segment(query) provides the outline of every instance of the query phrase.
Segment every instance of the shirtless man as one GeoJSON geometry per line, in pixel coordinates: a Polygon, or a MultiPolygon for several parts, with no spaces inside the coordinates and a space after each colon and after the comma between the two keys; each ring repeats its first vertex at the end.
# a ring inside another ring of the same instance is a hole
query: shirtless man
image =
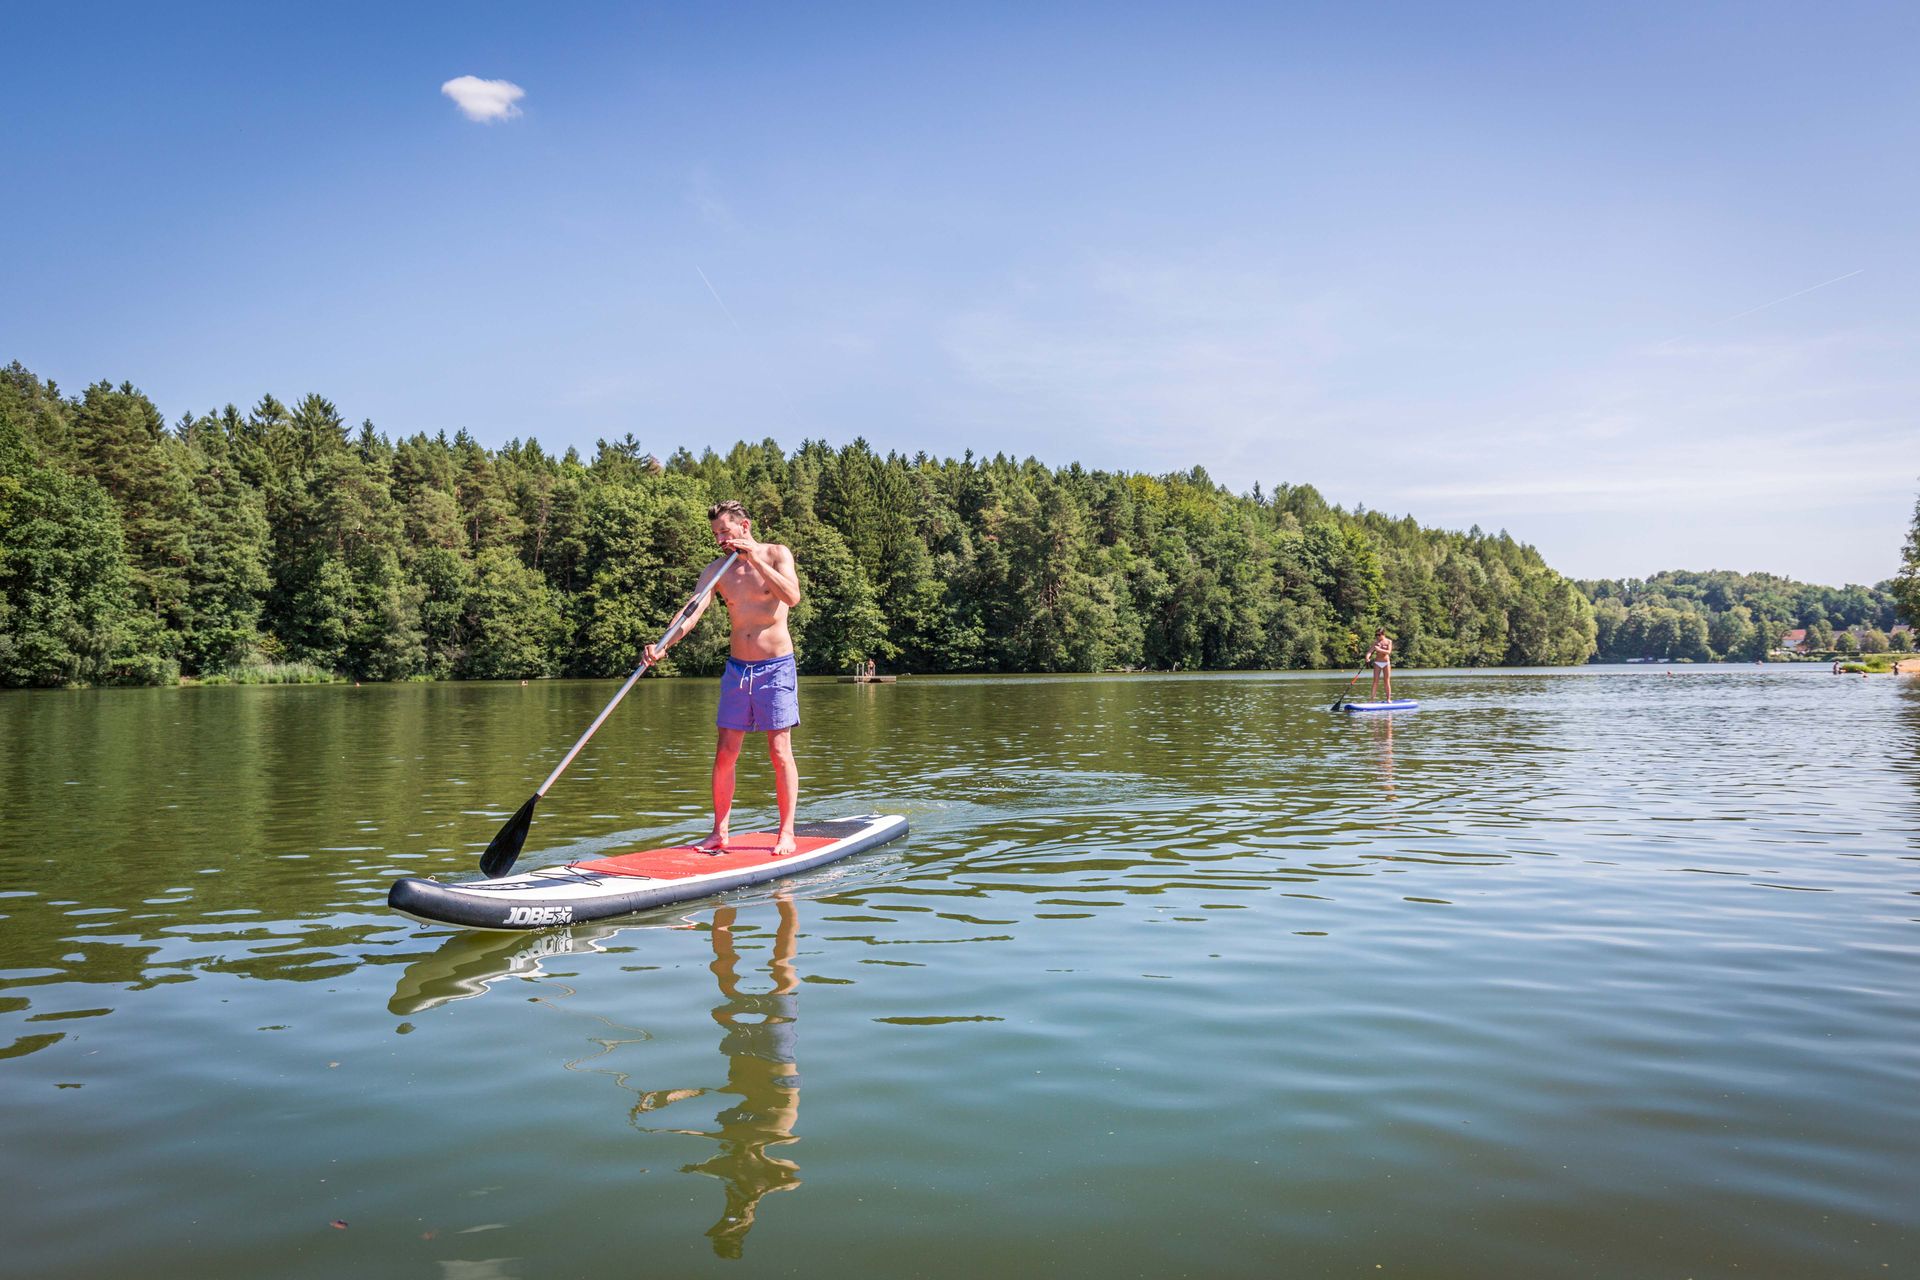
{"type": "MultiPolygon", "coordinates": [[[[799,779],[790,741],[791,728],[799,722],[794,646],[788,626],[788,612],[802,597],[793,555],[785,545],[755,541],[750,520],[740,502],[729,500],[714,504],[708,512],[712,531],[721,548],[738,556],[715,585],[715,591],[727,604],[731,620],[730,655],[724,671],[717,721],[718,737],[712,776],[714,819],[712,833],[696,847],[711,853],[726,849],[737,761],[746,732],[766,732],[775,778],[780,825],[773,856],[785,856],[796,851],[794,827],[799,779]]],[[[711,597],[705,595],[682,635],[689,633],[701,618],[711,597]]],[[[700,579],[703,587],[721,568],[724,556],[710,563],[700,579]]],[[[644,653],[649,662],[659,662],[666,654],[650,643],[644,653]]]]}
{"type": "Polygon", "coordinates": [[[1373,644],[1367,655],[1367,659],[1372,669],[1372,677],[1370,697],[1377,701],[1381,684],[1384,679],[1386,701],[1392,701],[1391,682],[1391,661],[1393,649],[1393,642],[1383,627],[1377,631],[1373,644]]]}

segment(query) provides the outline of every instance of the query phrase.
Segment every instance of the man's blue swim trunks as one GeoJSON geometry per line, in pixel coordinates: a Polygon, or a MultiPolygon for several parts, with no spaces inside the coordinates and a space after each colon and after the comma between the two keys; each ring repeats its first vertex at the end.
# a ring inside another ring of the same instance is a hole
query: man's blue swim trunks
{"type": "Polygon", "coordinates": [[[722,688],[716,723],[719,728],[747,731],[775,731],[789,728],[799,723],[797,692],[797,665],[792,653],[775,658],[749,662],[729,657],[722,678],[722,688]]]}

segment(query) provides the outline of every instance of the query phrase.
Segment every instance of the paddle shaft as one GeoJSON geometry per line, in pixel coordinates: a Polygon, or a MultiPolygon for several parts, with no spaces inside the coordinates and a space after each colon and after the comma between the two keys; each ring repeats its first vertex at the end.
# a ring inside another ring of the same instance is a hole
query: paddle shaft
{"type": "Polygon", "coordinates": [[[1337,708],[1360,677],[1367,672],[1368,664],[1364,662],[1362,666],[1350,680],[1348,686],[1344,687],[1341,695],[1336,698],[1334,705],[1337,708]]]}
{"type": "MultiPolygon", "coordinates": [[[[636,681],[653,665],[644,660],[627,679],[613,698],[588,727],[535,793],[536,799],[544,796],[607,718],[624,698],[636,681]]],[[[730,552],[710,580],[693,595],[655,646],[663,652],[682,635],[701,606],[714,590],[718,581],[737,558],[738,552],[730,552]]]]}

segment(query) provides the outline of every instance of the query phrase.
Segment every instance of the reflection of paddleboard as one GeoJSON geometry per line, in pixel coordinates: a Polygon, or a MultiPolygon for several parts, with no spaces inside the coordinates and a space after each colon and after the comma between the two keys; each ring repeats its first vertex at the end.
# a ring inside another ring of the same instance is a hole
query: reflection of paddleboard
{"type": "Polygon", "coordinates": [[[1344,702],[1341,709],[1348,712],[1390,712],[1416,709],[1420,704],[1414,700],[1397,700],[1381,702],[1344,702]]]}
{"type": "Polygon", "coordinates": [[[802,872],[906,835],[908,822],[899,815],[867,815],[796,825],[797,852],[781,858],[772,857],[773,833],[736,834],[724,852],[711,854],[683,845],[540,869],[509,877],[450,884],[410,876],[394,883],[389,894],[389,907],[421,921],[500,930],[536,929],[628,914],[802,872]]]}
{"type": "Polygon", "coordinates": [[[455,1001],[484,995],[495,982],[518,977],[540,977],[545,960],[600,949],[602,941],[622,933],[622,926],[596,925],[570,930],[552,930],[538,935],[462,932],[448,935],[440,947],[416,959],[403,970],[388,1006],[390,1012],[403,1017],[455,1001]]]}

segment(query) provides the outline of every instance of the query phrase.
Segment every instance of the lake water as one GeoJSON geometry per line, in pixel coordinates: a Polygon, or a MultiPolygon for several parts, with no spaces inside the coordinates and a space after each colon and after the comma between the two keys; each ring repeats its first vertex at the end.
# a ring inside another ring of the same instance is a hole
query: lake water
{"type": "MultiPolygon", "coordinates": [[[[1398,675],[1421,709],[1389,720],[1329,714],[1340,680],[1323,675],[904,680],[886,688],[804,682],[803,816],[904,812],[910,838],[795,881],[614,923],[519,936],[420,927],[384,908],[398,875],[471,876],[480,850],[614,691],[609,682],[0,693],[0,1212],[9,1274],[50,1277],[1167,1276],[1881,1277],[1920,1274],[1920,679],[1836,677],[1817,667],[1682,667],[1398,675]]],[[[712,684],[646,680],[540,806],[522,868],[704,831],[712,684]]],[[[746,756],[736,831],[770,817],[766,760],[746,756]]]]}

